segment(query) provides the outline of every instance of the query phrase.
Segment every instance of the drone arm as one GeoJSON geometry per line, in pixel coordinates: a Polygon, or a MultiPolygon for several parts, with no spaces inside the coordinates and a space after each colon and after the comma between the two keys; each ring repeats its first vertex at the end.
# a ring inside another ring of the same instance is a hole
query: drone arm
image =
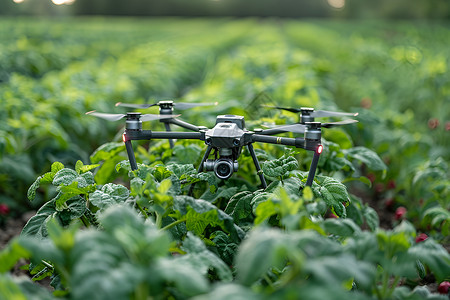
{"type": "Polygon", "coordinates": [[[195,131],[199,131],[200,130],[199,127],[183,121],[175,118],[171,119],[168,119],[168,122],[165,124],[171,123],[180,126],[180,127],[195,131]]]}
{"type": "Polygon", "coordinates": [[[293,138],[279,137],[262,135],[258,134],[254,134],[253,136],[252,134],[252,142],[260,142],[274,144],[279,144],[289,146],[294,146],[298,148],[303,148],[304,140],[303,138],[293,138]]]}
{"type": "Polygon", "coordinates": [[[204,133],[200,132],[157,132],[149,130],[141,130],[137,131],[133,130],[127,130],[124,135],[127,140],[139,140],[162,139],[195,139],[204,140],[204,133]]]}
{"type": "Polygon", "coordinates": [[[276,128],[273,128],[264,130],[258,132],[258,134],[263,135],[274,135],[282,133],[286,133],[286,130],[276,128]]]}

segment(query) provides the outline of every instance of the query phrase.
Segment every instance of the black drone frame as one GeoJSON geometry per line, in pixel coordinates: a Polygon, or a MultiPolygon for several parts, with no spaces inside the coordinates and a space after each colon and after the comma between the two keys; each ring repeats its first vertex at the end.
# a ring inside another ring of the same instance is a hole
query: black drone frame
{"type": "Polygon", "coordinates": [[[311,186],[314,178],[320,156],[324,147],[321,144],[321,122],[308,122],[305,124],[293,124],[303,126],[301,129],[304,134],[303,138],[295,138],[271,136],[288,131],[285,127],[275,128],[264,130],[250,131],[245,129],[244,117],[233,115],[219,115],[216,120],[216,124],[211,130],[204,127],[196,126],[180,120],[175,117],[169,117],[160,120],[166,124],[166,131],[162,132],[142,129],[141,113],[126,113],[126,125],[123,137],[132,171],[138,168],[131,141],[138,140],[167,139],[171,140],[178,139],[188,139],[204,141],[207,147],[200,164],[198,168],[199,173],[205,169],[208,171],[213,171],[218,178],[224,179],[228,179],[238,168],[237,160],[243,147],[247,147],[252,158],[263,188],[268,187],[253,147],[253,143],[258,142],[283,145],[288,146],[292,146],[314,152],[307,179],[306,186],[311,186]],[[179,126],[196,132],[178,132],[170,131],[169,124],[175,124],[179,126]],[[207,159],[213,150],[215,150],[215,160],[207,159]]]}

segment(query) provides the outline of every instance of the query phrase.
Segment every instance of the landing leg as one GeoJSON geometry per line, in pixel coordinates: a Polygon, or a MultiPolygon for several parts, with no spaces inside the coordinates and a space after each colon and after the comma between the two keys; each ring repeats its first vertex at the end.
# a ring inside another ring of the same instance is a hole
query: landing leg
{"type": "Polygon", "coordinates": [[[126,147],[126,149],[128,156],[130,164],[132,170],[137,170],[137,164],[133,149],[131,140],[128,140],[124,142],[126,147]]]}
{"type": "MultiPolygon", "coordinates": [[[[198,168],[198,173],[202,172],[203,170],[203,166],[205,161],[207,160],[212,149],[212,146],[208,145],[208,146],[203,157],[201,162],[198,168]]],[[[189,190],[189,195],[192,195],[194,187],[195,187],[195,183],[192,183],[189,190]]]]}
{"type": "Polygon", "coordinates": [[[257,171],[257,173],[261,181],[263,188],[266,189],[267,187],[263,172],[260,166],[253,148],[252,144],[251,143],[247,146],[251,155],[257,171]]]}
{"type": "MultiPolygon", "coordinates": [[[[168,122],[164,122],[166,131],[169,132],[171,131],[170,124],[168,122]]],[[[169,139],[170,148],[172,149],[174,146],[174,141],[171,139],[169,139]]]]}
{"type": "Polygon", "coordinates": [[[309,172],[307,179],[306,186],[312,186],[312,184],[315,174],[320,156],[320,153],[317,151],[315,151],[314,154],[311,164],[309,172]]]}

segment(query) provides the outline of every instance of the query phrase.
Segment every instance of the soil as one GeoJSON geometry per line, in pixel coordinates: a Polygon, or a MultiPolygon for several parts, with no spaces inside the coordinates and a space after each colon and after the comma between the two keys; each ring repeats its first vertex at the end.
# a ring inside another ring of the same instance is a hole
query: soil
{"type": "Polygon", "coordinates": [[[0,227],[0,249],[3,249],[12,238],[19,235],[22,229],[26,223],[35,213],[34,211],[32,211],[25,213],[17,218],[8,218],[6,219],[5,224],[1,224],[0,227]]]}
{"type": "MultiPolygon", "coordinates": [[[[11,240],[15,237],[19,236],[22,230],[22,229],[30,218],[35,215],[36,211],[29,211],[16,218],[10,218],[6,219],[5,223],[0,225],[0,251],[4,249],[11,240]]],[[[11,272],[12,276],[25,276],[32,278],[26,266],[30,263],[24,259],[21,259],[15,266],[11,272]]],[[[37,282],[41,285],[47,288],[51,289],[49,284],[50,280],[45,278],[44,280],[37,282]]]]}

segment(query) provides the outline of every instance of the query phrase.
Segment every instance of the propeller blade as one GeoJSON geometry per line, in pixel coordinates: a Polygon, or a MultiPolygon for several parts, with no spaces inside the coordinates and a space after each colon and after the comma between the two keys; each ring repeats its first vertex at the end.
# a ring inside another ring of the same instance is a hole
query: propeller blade
{"type": "Polygon", "coordinates": [[[175,108],[181,110],[183,110],[195,107],[206,106],[213,106],[218,105],[218,102],[213,102],[215,103],[174,103],[175,108]]]}
{"type": "Polygon", "coordinates": [[[357,116],[358,114],[359,113],[354,113],[336,112],[320,110],[318,110],[310,113],[310,116],[315,118],[316,117],[330,117],[349,116],[357,116]]]}
{"type": "Polygon", "coordinates": [[[104,113],[100,113],[93,111],[89,111],[91,112],[86,112],[87,115],[90,115],[108,120],[109,121],[117,121],[125,117],[127,115],[123,114],[114,114],[104,113]]]}
{"type": "Polygon", "coordinates": [[[176,115],[169,115],[151,114],[143,114],[140,119],[142,122],[156,120],[166,119],[175,118],[179,116],[180,116],[180,114],[176,115]]]}
{"type": "Polygon", "coordinates": [[[117,106],[132,108],[143,109],[158,105],[158,103],[154,104],[131,104],[119,102],[118,102],[114,105],[117,106]]]}
{"type": "Polygon", "coordinates": [[[357,120],[349,119],[347,120],[340,121],[338,122],[323,123],[322,122],[321,127],[327,128],[331,128],[332,127],[344,125],[356,123],[358,122],[357,120]]]}
{"type": "Polygon", "coordinates": [[[273,130],[285,132],[300,133],[304,133],[307,127],[306,125],[300,124],[293,124],[291,125],[284,125],[280,126],[272,127],[267,131],[272,130],[273,130]]]}
{"type": "Polygon", "coordinates": [[[266,105],[262,105],[263,107],[279,109],[289,111],[294,113],[298,113],[301,112],[301,109],[292,108],[284,107],[274,106],[266,105]]]}

